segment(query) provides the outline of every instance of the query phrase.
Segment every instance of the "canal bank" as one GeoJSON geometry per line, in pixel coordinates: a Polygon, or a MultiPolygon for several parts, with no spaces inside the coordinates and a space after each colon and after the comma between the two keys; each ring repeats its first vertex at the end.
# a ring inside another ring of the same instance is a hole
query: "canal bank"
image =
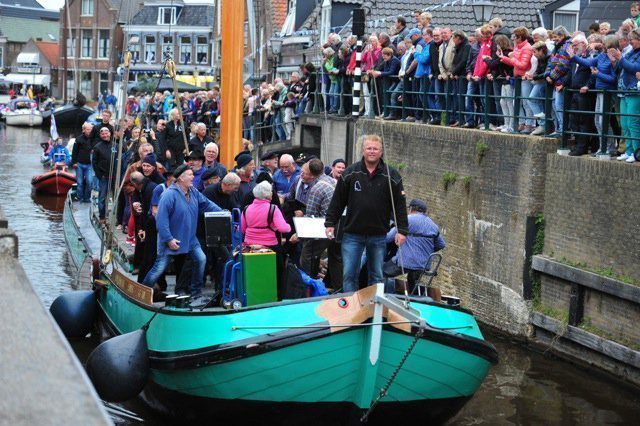
{"type": "MultiPolygon", "coordinates": [[[[488,340],[496,346],[501,357],[501,364],[491,369],[485,382],[476,395],[450,424],[459,425],[473,425],[482,422],[489,424],[524,424],[529,423],[563,425],[586,424],[633,424],[640,415],[640,395],[619,382],[580,368],[561,360],[531,350],[525,345],[510,340],[489,330],[486,334],[488,340]]],[[[62,201],[31,195],[30,182],[31,176],[44,170],[38,160],[40,149],[39,142],[46,140],[47,134],[39,129],[5,128],[0,124],[0,203],[4,206],[11,225],[20,237],[20,260],[38,295],[47,307],[60,293],[75,290],[75,277],[71,275],[62,230],[62,201]],[[15,163],[20,160],[20,173],[16,172],[15,163]]],[[[134,412],[148,424],[159,425],[176,423],[153,412],[136,399],[125,403],[124,407],[134,412]]],[[[92,339],[71,344],[82,362],[98,342],[92,339]]],[[[241,413],[238,420],[240,424],[259,423],[259,419],[250,419],[250,413],[241,413]]],[[[301,423],[309,424],[309,419],[302,419],[301,423]]],[[[119,424],[139,424],[130,421],[119,424]]],[[[437,283],[444,277],[438,277],[437,283]]]]}

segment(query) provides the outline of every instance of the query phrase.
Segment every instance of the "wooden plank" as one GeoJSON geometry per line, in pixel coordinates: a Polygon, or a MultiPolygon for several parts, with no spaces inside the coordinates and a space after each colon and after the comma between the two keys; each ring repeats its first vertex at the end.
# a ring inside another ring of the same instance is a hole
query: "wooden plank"
{"type": "Polygon", "coordinates": [[[593,350],[625,364],[627,364],[636,368],[640,368],[640,352],[636,351],[616,342],[604,338],[570,325],[566,325],[566,331],[562,334],[565,328],[564,324],[557,320],[537,312],[533,312],[532,322],[535,326],[556,334],[561,334],[563,338],[593,350]]]}
{"type": "Polygon", "coordinates": [[[571,282],[577,283],[583,286],[633,302],[640,303],[640,287],[627,284],[612,278],[606,277],[561,263],[545,256],[537,255],[533,257],[532,268],[536,271],[562,279],[571,282]]]}
{"type": "Polygon", "coordinates": [[[571,293],[570,297],[569,318],[569,324],[573,326],[578,326],[582,322],[584,314],[584,301],[585,287],[582,286],[576,283],[572,283],[571,293]]]}
{"type": "Polygon", "coordinates": [[[121,290],[134,299],[146,304],[151,305],[153,304],[153,291],[151,288],[136,282],[130,279],[121,272],[114,268],[111,277],[113,281],[121,290]]]}

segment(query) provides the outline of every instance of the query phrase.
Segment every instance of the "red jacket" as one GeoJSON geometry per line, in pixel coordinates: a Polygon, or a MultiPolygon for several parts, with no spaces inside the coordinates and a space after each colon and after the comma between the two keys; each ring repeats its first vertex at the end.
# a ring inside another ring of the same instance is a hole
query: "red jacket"
{"type": "Polygon", "coordinates": [[[485,78],[488,71],[488,66],[486,62],[481,58],[484,56],[491,56],[491,39],[480,42],[480,48],[475,65],[473,73],[473,77],[478,77],[485,78]]]}

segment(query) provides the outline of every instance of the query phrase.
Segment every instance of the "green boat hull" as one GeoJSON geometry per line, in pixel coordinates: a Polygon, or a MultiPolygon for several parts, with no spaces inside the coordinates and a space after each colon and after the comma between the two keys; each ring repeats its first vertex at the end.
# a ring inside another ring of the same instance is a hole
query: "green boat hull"
{"type": "MultiPolygon", "coordinates": [[[[416,338],[417,328],[403,331],[390,325],[381,326],[379,352],[374,362],[369,357],[374,326],[359,326],[331,331],[326,320],[316,312],[326,297],[255,306],[237,311],[213,310],[209,311],[161,310],[153,319],[147,332],[152,384],[143,394],[150,404],[181,417],[212,412],[216,415],[235,412],[229,407],[236,406],[241,410],[253,404],[261,416],[306,413],[318,409],[323,416],[334,415],[339,419],[356,417],[366,410],[388,382],[414,340],[415,344],[371,418],[377,420],[414,411],[407,420],[425,415],[424,420],[443,420],[455,414],[479,387],[497,356],[492,346],[484,341],[475,319],[469,312],[439,304],[414,301],[411,306],[435,328],[416,338]]],[[[132,299],[116,286],[112,285],[98,295],[102,321],[111,335],[134,332],[151,319],[157,310],[132,299]]]]}

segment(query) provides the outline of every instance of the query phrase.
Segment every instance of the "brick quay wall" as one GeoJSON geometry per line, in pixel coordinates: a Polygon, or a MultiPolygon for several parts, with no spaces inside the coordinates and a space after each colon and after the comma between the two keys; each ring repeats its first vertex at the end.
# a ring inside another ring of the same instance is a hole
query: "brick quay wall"
{"type": "Polygon", "coordinates": [[[530,258],[535,232],[535,219],[544,209],[545,183],[548,154],[556,149],[555,141],[536,137],[518,136],[451,128],[364,120],[356,129],[357,134],[375,133],[384,135],[386,160],[401,170],[408,199],[419,197],[428,203],[430,216],[439,224],[447,245],[439,276],[435,283],[447,294],[456,295],[484,322],[516,335],[528,335],[531,297],[530,258]]]}

